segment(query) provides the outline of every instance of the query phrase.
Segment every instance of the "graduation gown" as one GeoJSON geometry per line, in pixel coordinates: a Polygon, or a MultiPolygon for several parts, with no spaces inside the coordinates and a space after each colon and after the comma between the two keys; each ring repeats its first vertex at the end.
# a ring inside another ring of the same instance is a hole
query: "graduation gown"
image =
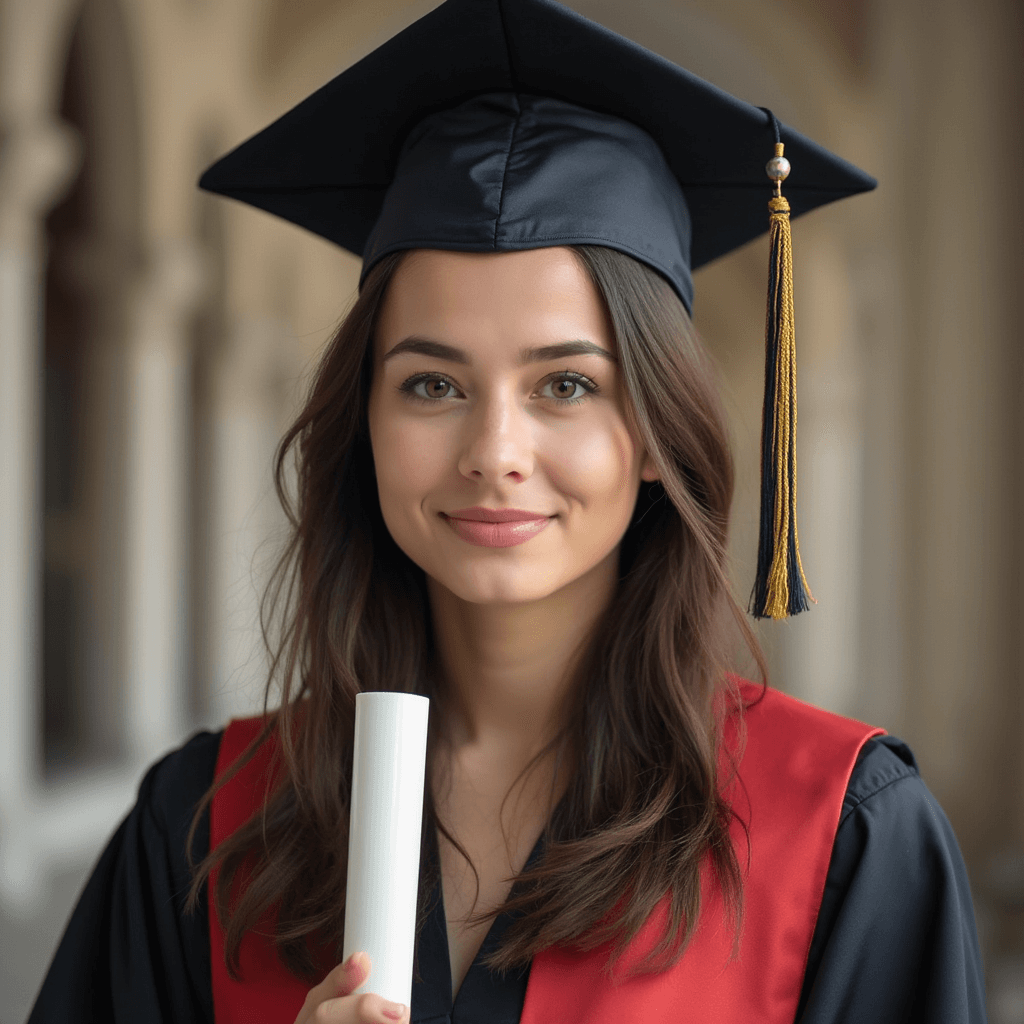
{"type": "MultiPolygon", "coordinates": [[[[946,817],[921,780],[910,749],[894,737],[868,738],[845,785],[833,838],[821,868],[828,870],[808,930],[812,932],[792,1019],[807,1024],[834,1022],[975,1022],[984,1020],[982,973],[970,894],[962,858],[946,817]]],[[[196,915],[187,917],[181,912],[189,881],[183,846],[193,808],[214,775],[224,733],[202,732],[150,768],[140,787],[139,799],[102,854],[69,921],[28,1023],[82,1021],[214,1021],[214,987],[218,965],[211,956],[210,923],[205,899],[196,915]]],[[[514,1024],[532,1013],[539,1020],[537,994],[553,979],[551,958],[531,969],[500,977],[480,963],[510,922],[498,916],[453,1003],[443,905],[439,899],[417,946],[422,978],[413,988],[412,1019],[415,1024],[514,1024]]],[[[210,847],[209,821],[205,818],[193,852],[200,857],[210,847]]],[[[635,1019],[649,1019],[641,1002],[635,1019]]]]}

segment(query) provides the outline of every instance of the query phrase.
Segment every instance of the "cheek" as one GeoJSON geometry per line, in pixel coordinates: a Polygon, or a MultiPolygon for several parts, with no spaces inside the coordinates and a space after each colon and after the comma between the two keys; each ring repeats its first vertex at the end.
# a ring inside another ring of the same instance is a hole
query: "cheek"
{"type": "Polygon", "coordinates": [[[632,500],[631,486],[633,479],[640,472],[635,465],[634,447],[625,426],[616,419],[604,423],[590,424],[586,429],[574,432],[569,444],[561,444],[551,466],[565,490],[575,495],[582,505],[632,500]]]}
{"type": "Polygon", "coordinates": [[[444,437],[419,428],[414,430],[403,429],[400,419],[389,423],[374,425],[370,430],[380,499],[382,508],[407,504],[408,500],[422,498],[436,482],[446,463],[446,443],[444,437]]]}

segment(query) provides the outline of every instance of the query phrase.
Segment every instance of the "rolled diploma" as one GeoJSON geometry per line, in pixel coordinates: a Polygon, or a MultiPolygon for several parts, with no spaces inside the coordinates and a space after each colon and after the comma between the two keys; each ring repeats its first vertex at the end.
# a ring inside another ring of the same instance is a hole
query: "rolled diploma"
{"type": "Polygon", "coordinates": [[[423,795],[429,700],[424,696],[394,692],[369,692],[356,695],[355,726],[343,958],[364,950],[371,959],[371,974],[357,991],[374,992],[391,1001],[410,1005],[415,937],[423,795]]]}

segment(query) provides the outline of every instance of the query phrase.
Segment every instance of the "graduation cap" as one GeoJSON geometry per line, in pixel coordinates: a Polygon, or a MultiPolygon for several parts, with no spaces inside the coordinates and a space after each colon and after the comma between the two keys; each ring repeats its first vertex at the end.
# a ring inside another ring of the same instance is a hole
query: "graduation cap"
{"type": "Polygon", "coordinates": [[[563,245],[598,244],[626,253],[661,272],[692,313],[692,271],[765,232],[765,201],[769,202],[771,250],[762,449],[762,499],[757,581],[750,602],[754,616],[780,618],[808,608],[809,594],[800,561],[796,523],[795,362],[789,217],[876,186],[876,180],[778,121],[770,112],[739,100],[663,58],[550,0],[447,0],[211,166],[200,179],[200,187],[247,203],[299,224],[363,258],[362,278],[387,253],[412,248],[499,252],[563,245]],[[785,198],[778,187],[789,172],[789,157],[795,170],[785,198]]]}

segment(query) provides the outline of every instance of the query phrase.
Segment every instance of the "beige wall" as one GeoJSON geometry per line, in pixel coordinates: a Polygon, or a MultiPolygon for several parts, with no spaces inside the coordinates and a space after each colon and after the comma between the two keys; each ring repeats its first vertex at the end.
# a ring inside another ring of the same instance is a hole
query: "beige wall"
{"type": "MultiPolygon", "coordinates": [[[[912,743],[926,780],[952,819],[970,867],[992,986],[993,1021],[1024,1020],[1024,897],[1024,709],[1021,705],[1021,418],[1022,122],[1020,75],[1024,37],[1020,4],[1010,0],[574,0],[570,5],[777,115],[878,176],[880,189],[797,221],[794,230],[800,386],[800,525],[804,563],[819,606],[789,623],[759,626],[778,686],[825,706],[879,723],[912,743]]],[[[99,300],[88,389],[95,408],[124,408],[91,426],[98,450],[117,451],[115,435],[152,440],[119,456],[92,500],[95,593],[120,644],[90,683],[93,746],[124,750],[127,778],[198,724],[214,725],[252,705],[263,683],[254,602],[281,523],[267,486],[274,443],[299,402],[303,374],[351,298],[359,267],[356,259],[268,215],[199,194],[193,184],[202,167],[431,7],[430,0],[0,0],[1,176],[18,176],[11,154],[39,150],[52,195],[7,192],[0,200],[0,241],[29,280],[47,270],[42,219],[75,175],[75,145],[58,120],[68,47],[81,8],[93,114],[83,145],[93,152],[97,259],[99,300]],[[146,690],[132,672],[149,657],[167,666],[160,721],[145,718],[146,690]],[[147,556],[165,551],[177,591],[152,589],[147,556]],[[167,381],[178,381],[164,410],[137,407],[140,394],[168,394],[167,381]],[[177,422],[181,436],[158,457],[150,448],[177,422]],[[147,516],[158,494],[166,521],[147,516]]],[[[697,273],[696,321],[721,364],[740,472],[732,547],[737,592],[745,600],[754,568],[766,244],[763,239],[697,273]]],[[[67,903],[39,925],[26,910],[19,924],[53,948],[67,903]]],[[[0,311],[5,338],[32,339],[31,324],[0,311]]],[[[10,484],[8,508],[42,514],[10,484]]],[[[21,446],[25,481],[39,442],[21,446]]],[[[18,764],[37,757],[30,743],[18,764]]]]}

